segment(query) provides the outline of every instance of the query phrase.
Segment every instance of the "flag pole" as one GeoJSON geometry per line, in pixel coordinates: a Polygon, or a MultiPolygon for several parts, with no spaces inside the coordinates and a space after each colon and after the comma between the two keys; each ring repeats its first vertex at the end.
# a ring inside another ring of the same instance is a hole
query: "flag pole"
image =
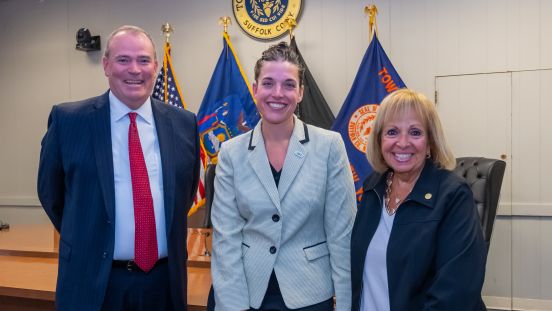
{"type": "Polygon", "coordinates": [[[293,29],[296,27],[297,23],[295,18],[294,18],[292,13],[291,12],[287,18],[286,18],[284,22],[287,26],[289,34],[290,41],[290,43],[293,38],[293,29]]]}
{"type": "Polygon", "coordinates": [[[365,6],[364,10],[365,14],[369,16],[369,42],[372,40],[374,33],[377,34],[377,28],[376,17],[378,13],[377,7],[374,5],[368,5],[370,6],[365,6]]]}
{"type": "Polygon", "coordinates": [[[222,25],[223,27],[223,31],[226,35],[227,33],[228,27],[231,23],[231,20],[229,16],[224,16],[219,18],[219,25],[222,25]]]}
{"type": "Polygon", "coordinates": [[[165,38],[165,42],[168,43],[171,35],[173,31],[173,29],[171,25],[167,22],[168,23],[163,24],[161,28],[162,33],[165,38]]]}
{"type": "Polygon", "coordinates": [[[223,27],[223,37],[228,37],[229,39],[228,31],[227,33],[228,27],[231,23],[231,18],[228,16],[224,16],[219,18],[219,25],[222,25],[223,27]]]}
{"type": "Polygon", "coordinates": [[[168,75],[167,73],[168,67],[167,61],[168,63],[168,55],[170,55],[170,45],[169,40],[173,30],[172,26],[167,22],[163,24],[161,28],[162,34],[165,38],[164,52],[163,63],[163,67],[164,75],[163,73],[164,85],[164,102],[167,103],[168,101],[168,75]]]}

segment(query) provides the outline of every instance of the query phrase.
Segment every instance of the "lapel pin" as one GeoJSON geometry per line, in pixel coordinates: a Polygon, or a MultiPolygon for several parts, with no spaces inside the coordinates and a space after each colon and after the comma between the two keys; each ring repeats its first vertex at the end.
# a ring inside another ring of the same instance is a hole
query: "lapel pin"
{"type": "Polygon", "coordinates": [[[425,196],[424,196],[426,200],[428,200],[432,198],[432,194],[430,193],[426,193],[425,196]]]}
{"type": "Polygon", "coordinates": [[[294,153],[297,157],[302,158],[304,157],[304,154],[303,153],[299,151],[295,151],[294,153]]]}

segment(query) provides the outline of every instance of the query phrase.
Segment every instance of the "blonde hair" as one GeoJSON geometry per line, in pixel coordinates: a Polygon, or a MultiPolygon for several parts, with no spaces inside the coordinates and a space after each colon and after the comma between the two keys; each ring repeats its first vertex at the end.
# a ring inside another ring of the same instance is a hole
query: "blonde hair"
{"type": "Polygon", "coordinates": [[[430,157],[437,166],[443,168],[451,170],[455,167],[456,161],[452,152],[446,141],[442,125],[434,104],[424,95],[409,89],[404,88],[396,91],[386,96],[377,111],[376,118],[368,138],[366,155],[374,170],[381,173],[385,172],[389,167],[383,157],[381,149],[381,138],[383,129],[388,121],[412,111],[418,116],[427,133],[428,143],[430,151],[430,157]]]}

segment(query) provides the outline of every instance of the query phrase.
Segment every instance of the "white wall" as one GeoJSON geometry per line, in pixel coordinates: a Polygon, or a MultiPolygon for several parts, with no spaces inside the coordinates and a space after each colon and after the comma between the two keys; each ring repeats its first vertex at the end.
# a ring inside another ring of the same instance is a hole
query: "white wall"
{"type": "MultiPolygon", "coordinates": [[[[552,229],[550,208],[552,180],[549,162],[550,142],[536,154],[531,149],[550,141],[550,99],[546,75],[527,76],[522,73],[552,68],[552,0],[380,0],[372,2],[378,6],[379,38],[400,75],[408,86],[433,97],[436,76],[513,72],[512,101],[512,154],[508,155],[512,161],[511,202],[503,202],[512,207],[498,219],[488,266],[489,273],[501,273],[509,268],[510,283],[488,278],[484,291],[492,305],[505,308],[513,305],[520,309],[552,309],[552,274],[547,263],[552,261],[552,245],[546,240],[552,229]],[[535,114],[523,114],[525,109],[538,109],[541,117],[533,121],[535,114]],[[530,93],[531,88],[538,86],[538,92],[530,93]]],[[[221,27],[217,18],[232,14],[231,0],[94,0],[0,0],[0,215],[0,219],[15,222],[37,222],[48,221],[38,206],[35,183],[41,136],[45,133],[47,116],[53,104],[94,96],[106,90],[107,84],[101,66],[101,52],[86,53],[74,50],[77,28],[88,27],[93,35],[102,35],[102,48],[110,31],[123,24],[137,24],[152,34],[157,44],[158,55],[162,55],[161,25],[169,21],[176,30],[172,38],[173,62],[189,110],[197,111],[222,47],[221,27]]],[[[295,32],[299,47],[333,112],[337,114],[347,94],[368,45],[367,19],[362,10],[369,1],[337,0],[303,0],[303,12],[295,32]]],[[[245,35],[234,22],[228,31],[245,71],[251,81],[253,64],[269,43],[257,41],[245,35]]]]}

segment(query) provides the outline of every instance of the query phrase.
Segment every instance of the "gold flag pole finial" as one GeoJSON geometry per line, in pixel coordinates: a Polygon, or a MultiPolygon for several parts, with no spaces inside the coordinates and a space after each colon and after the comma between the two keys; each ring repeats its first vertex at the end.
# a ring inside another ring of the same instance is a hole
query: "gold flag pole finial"
{"type": "Polygon", "coordinates": [[[364,8],[365,15],[369,15],[369,39],[370,41],[372,37],[374,32],[377,33],[377,28],[376,17],[378,13],[377,7],[374,5],[369,5],[364,8]]]}
{"type": "Polygon", "coordinates": [[[228,27],[232,22],[229,16],[219,17],[219,25],[223,25],[224,33],[227,33],[228,27]]]}
{"type": "Polygon", "coordinates": [[[170,42],[169,41],[169,39],[173,31],[173,29],[171,25],[167,22],[168,23],[163,24],[161,28],[162,33],[165,38],[166,43],[170,42]]]}
{"type": "Polygon", "coordinates": [[[287,18],[286,18],[284,22],[287,26],[289,33],[290,41],[292,40],[293,36],[293,29],[296,27],[297,23],[292,13],[291,12],[287,18]]]}

